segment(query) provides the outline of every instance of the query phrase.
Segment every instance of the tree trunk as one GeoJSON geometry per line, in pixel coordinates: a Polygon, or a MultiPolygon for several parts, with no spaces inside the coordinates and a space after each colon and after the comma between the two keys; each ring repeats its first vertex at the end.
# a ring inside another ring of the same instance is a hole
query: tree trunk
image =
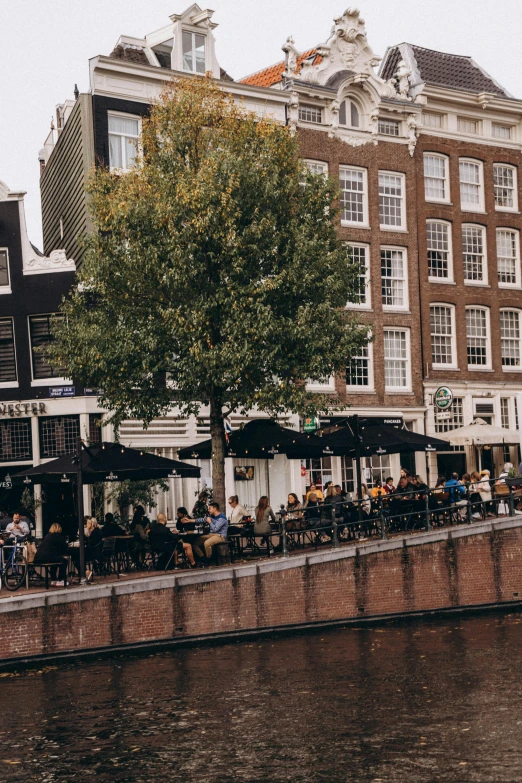
{"type": "Polygon", "coordinates": [[[225,477],[225,434],[222,402],[216,394],[210,401],[210,430],[212,442],[212,476],[213,498],[219,505],[221,510],[226,514],[225,477]]]}

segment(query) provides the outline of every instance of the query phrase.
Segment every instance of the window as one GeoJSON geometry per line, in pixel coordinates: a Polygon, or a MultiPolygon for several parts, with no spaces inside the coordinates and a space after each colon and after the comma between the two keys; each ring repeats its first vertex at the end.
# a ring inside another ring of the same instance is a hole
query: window
{"type": "Polygon", "coordinates": [[[350,248],[352,257],[352,262],[359,265],[360,269],[359,281],[359,285],[354,297],[348,304],[348,306],[357,306],[370,308],[371,304],[371,293],[369,283],[369,246],[365,245],[354,245],[350,244],[350,248]]]}
{"type": "Polygon", "coordinates": [[[464,426],[464,400],[460,397],[455,397],[451,406],[444,414],[449,413],[450,417],[438,420],[435,414],[435,433],[444,433],[458,428],[464,426]]]}
{"type": "Polygon", "coordinates": [[[200,34],[187,31],[183,31],[182,36],[183,58],[183,71],[205,75],[206,69],[205,36],[200,34]]]}
{"type": "Polygon", "coordinates": [[[109,160],[111,169],[127,170],[135,166],[139,135],[140,131],[140,119],[132,117],[128,115],[117,115],[109,114],[108,118],[109,132],[109,160]]]}
{"type": "Polygon", "coordinates": [[[392,308],[407,309],[408,304],[407,279],[406,252],[404,249],[383,247],[381,250],[381,267],[382,301],[383,307],[388,308],[392,308]]]}
{"type": "Polygon", "coordinates": [[[521,367],[520,311],[516,310],[500,310],[500,328],[501,346],[502,366],[506,368],[521,367]]]}
{"type": "Polygon", "coordinates": [[[401,229],[405,229],[405,178],[403,174],[398,174],[386,172],[379,172],[379,211],[381,228],[401,229]]]}
{"type": "Polygon", "coordinates": [[[17,379],[17,374],[13,322],[11,318],[0,319],[0,384],[5,384],[16,383],[17,379]]]}
{"type": "Polygon", "coordinates": [[[461,159],[459,163],[461,208],[468,211],[484,211],[483,167],[481,162],[474,161],[466,159],[461,159]]]}
{"type": "Polygon", "coordinates": [[[18,419],[13,421],[4,421],[0,422],[0,463],[32,460],[33,455],[32,448],[31,419],[18,419]]]}
{"type": "Polygon", "coordinates": [[[516,169],[511,166],[498,164],[494,164],[493,168],[494,182],[495,206],[497,210],[514,211],[518,210],[517,185],[516,169]]]}
{"type": "Polygon", "coordinates": [[[511,139],[511,127],[509,126],[493,123],[492,126],[492,137],[500,139],[507,140],[511,139]]]}
{"type": "Polygon", "coordinates": [[[501,398],[500,401],[501,426],[503,428],[510,429],[510,413],[509,408],[510,398],[501,398]]]}
{"type": "Polygon", "coordinates": [[[430,307],[431,342],[432,358],[433,367],[438,366],[447,368],[456,365],[455,326],[455,310],[453,306],[435,304],[430,307]]]}
{"type": "Polygon", "coordinates": [[[489,312],[483,308],[466,308],[466,315],[467,356],[469,368],[478,367],[488,368],[490,364],[489,316],[489,312]]]}
{"type": "Polygon", "coordinates": [[[305,160],[304,162],[312,174],[326,176],[328,173],[328,164],[325,162],[310,160],[305,160]]]}
{"type": "Polygon", "coordinates": [[[423,123],[425,127],[436,129],[441,129],[443,126],[443,115],[434,113],[425,112],[423,116],[423,123]]]}
{"type": "Polygon", "coordinates": [[[306,486],[308,487],[314,483],[317,488],[322,489],[328,481],[333,481],[332,462],[332,457],[324,457],[322,458],[306,459],[301,461],[302,468],[305,468],[306,478],[306,486]]]}
{"type": "Polygon", "coordinates": [[[372,352],[370,343],[360,349],[357,355],[351,357],[350,363],[346,366],[346,386],[358,389],[373,389],[372,352]]]}
{"type": "Polygon", "coordinates": [[[378,124],[378,130],[379,134],[383,135],[399,137],[400,125],[398,121],[385,119],[379,119],[378,124]]]}
{"type": "Polygon", "coordinates": [[[469,283],[487,284],[487,270],[485,250],[485,228],[481,226],[467,225],[462,225],[462,246],[464,273],[464,279],[469,283]]]}
{"type": "Polygon", "coordinates": [[[457,119],[457,127],[458,131],[463,133],[475,135],[477,134],[479,129],[479,125],[478,121],[467,118],[459,117],[457,119]]]}
{"type": "Polygon", "coordinates": [[[344,127],[359,128],[361,127],[360,113],[357,105],[354,101],[347,99],[340,104],[339,113],[339,124],[344,127]]]}
{"type": "Polygon", "coordinates": [[[299,120],[307,122],[321,124],[322,120],[322,111],[320,107],[315,107],[315,106],[303,104],[299,106],[299,120]]]}
{"type": "Polygon", "coordinates": [[[428,220],[426,228],[427,238],[428,270],[429,277],[436,280],[446,280],[450,281],[453,279],[452,258],[451,228],[449,223],[433,220],[428,220]]]}
{"type": "Polygon", "coordinates": [[[51,330],[51,323],[52,315],[29,316],[29,323],[31,347],[33,376],[33,380],[46,379],[50,379],[64,376],[64,370],[54,369],[49,363],[49,357],[42,349],[49,345],[52,339],[51,330]]]}
{"type": "Polygon", "coordinates": [[[68,454],[73,454],[76,450],[77,439],[80,437],[80,431],[79,416],[65,416],[45,417],[39,419],[39,426],[41,457],[44,459],[54,458],[68,454]]]}
{"type": "Polygon", "coordinates": [[[340,167],[341,207],[341,217],[343,225],[368,225],[368,204],[367,181],[367,170],[354,168],[340,167]]]}
{"type": "Polygon", "coordinates": [[[449,177],[448,173],[449,169],[447,157],[430,153],[426,153],[424,157],[425,198],[428,201],[443,202],[448,203],[450,198],[449,177]]]}
{"type": "Polygon", "coordinates": [[[409,355],[409,332],[405,330],[394,329],[384,331],[384,363],[385,385],[386,390],[407,390],[410,386],[409,355]]]}
{"type": "Polygon", "coordinates": [[[102,414],[94,413],[96,414],[89,414],[89,446],[102,445],[102,423],[103,419],[102,414]]]}
{"type": "Polygon", "coordinates": [[[3,288],[5,293],[10,293],[10,285],[9,262],[8,251],[6,248],[0,249],[0,294],[3,288]]]}
{"type": "Polygon", "coordinates": [[[514,230],[506,229],[497,229],[496,235],[497,237],[497,258],[498,280],[500,286],[520,286],[520,255],[519,232],[514,230]]]}

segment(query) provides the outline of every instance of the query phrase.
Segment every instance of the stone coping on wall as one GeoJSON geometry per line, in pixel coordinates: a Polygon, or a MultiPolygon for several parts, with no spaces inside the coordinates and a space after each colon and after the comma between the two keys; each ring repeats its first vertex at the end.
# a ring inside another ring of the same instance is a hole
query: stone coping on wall
{"type": "Polygon", "coordinates": [[[400,549],[447,541],[453,539],[488,534],[492,532],[522,527],[522,515],[499,520],[487,521],[404,536],[336,548],[289,557],[276,557],[259,562],[235,566],[230,566],[182,574],[174,574],[122,581],[115,584],[85,586],[65,589],[58,592],[44,592],[23,596],[15,596],[0,600],[0,614],[24,611],[32,609],[160,590],[248,577],[346,559],[400,549]]]}

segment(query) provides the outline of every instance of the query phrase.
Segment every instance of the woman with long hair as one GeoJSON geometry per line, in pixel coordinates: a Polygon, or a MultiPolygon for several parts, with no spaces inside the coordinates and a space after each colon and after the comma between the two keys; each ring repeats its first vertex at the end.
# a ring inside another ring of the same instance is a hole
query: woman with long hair
{"type": "Polygon", "coordinates": [[[294,493],[289,493],[286,509],[287,529],[289,530],[301,528],[301,523],[303,519],[302,509],[302,505],[299,501],[297,495],[294,493]]]}
{"type": "Polygon", "coordinates": [[[275,515],[271,507],[267,496],[261,496],[255,511],[254,535],[270,535],[272,531],[270,521],[276,522],[275,515]]]}

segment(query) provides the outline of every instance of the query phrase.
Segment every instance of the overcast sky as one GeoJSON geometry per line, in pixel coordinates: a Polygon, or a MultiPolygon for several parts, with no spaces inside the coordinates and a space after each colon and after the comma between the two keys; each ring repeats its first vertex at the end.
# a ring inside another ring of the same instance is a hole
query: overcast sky
{"type": "MultiPolygon", "coordinates": [[[[181,0],[0,0],[0,29],[2,36],[0,51],[0,178],[12,189],[27,190],[26,205],[31,241],[41,246],[40,198],[37,155],[48,132],[55,105],[72,96],[75,82],[83,92],[88,89],[88,59],[99,54],[109,54],[121,33],[140,37],[167,24],[169,15],[183,11],[190,4],[181,0]]],[[[522,31],[522,0],[431,0],[361,0],[359,7],[367,25],[368,39],[375,53],[382,56],[387,46],[405,41],[448,52],[473,56],[492,76],[517,97],[522,97],[522,72],[520,50],[522,31]]],[[[333,17],[342,13],[350,0],[208,0],[215,12],[217,52],[221,66],[237,79],[282,59],[281,45],[291,33],[299,50],[305,50],[327,39],[333,17]]]]}

